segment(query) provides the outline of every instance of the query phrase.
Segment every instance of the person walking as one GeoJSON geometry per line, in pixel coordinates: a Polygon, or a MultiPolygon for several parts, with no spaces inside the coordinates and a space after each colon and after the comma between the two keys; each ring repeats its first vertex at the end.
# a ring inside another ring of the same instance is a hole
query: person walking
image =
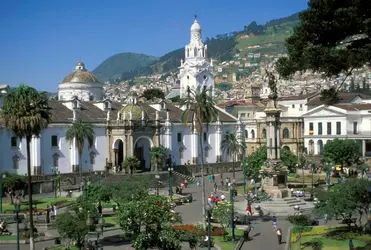
{"type": "Polygon", "coordinates": [[[214,189],[214,193],[217,193],[217,185],[215,181],[214,183],[214,187],[213,185],[214,189]]]}
{"type": "Polygon", "coordinates": [[[279,245],[283,244],[282,243],[282,231],[279,227],[276,231],[278,242],[279,245]]]}
{"type": "Polygon", "coordinates": [[[277,222],[278,220],[276,216],[273,216],[272,219],[272,226],[274,231],[278,230],[277,229],[277,222]]]}
{"type": "Polygon", "coordinates": [[[352,241],[352,239],[350,239],[349,242],[349,250],[354,250],[355,249],[354,245],[352,241]]]}

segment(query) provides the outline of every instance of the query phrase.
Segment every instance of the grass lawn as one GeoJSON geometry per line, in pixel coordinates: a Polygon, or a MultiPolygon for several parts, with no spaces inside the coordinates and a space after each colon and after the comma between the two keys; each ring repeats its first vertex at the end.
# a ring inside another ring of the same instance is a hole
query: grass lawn
{"type": "MultiPolygon", "coordinates": [[[[314,236],[303,236],[302,241],[301,248],[299,248],[299,240],[296,242],[291,244],[291,249],[294,250],[311,250],[312,248],[309,244],[309,246],[305,244],[305,243],[309,242],[315,238],[320,238],[323,242],[323,250],[348,250],[349,248],[349,240],[338,240],[325,237],[325,236],[316,235],[314,236]]],[[[353,239],[353,244],[354,242],[355,247],[364,247],[368,244],[367,243],[362,241],[353,239]]]]}
{"type": "Polygon", "coordinates": [[[117,217],[115,216],[104,216],[105,223],[108,224],[117,225],[117,220],[116,222],[117,217]]]}
{"type": "MultiPolygon", "coordinates": [[[[48,247],[48,250],[63,250],[67,249],[66,246],[57,246],[53,247],[48,247]]],[[[70,246],[69,249],[70,250],[78,250],[80,249],[74,246],[70,246]]]]}
{"type": "Polygon", "coordinates": [[[17,238],[17,236],[15,235],[0,235],[0,241],[5,240],[16,240],[17,238]]]}
{"type": "MultiPolygon", "coordinates": [[[[288,175],[288,182],[301,183],[303,182],[303,179],[300,175],[300,177],[296,177],[296,174],[290,175],[292,174],[288,175]]],[[[326,176],[324,175],[322,175],[314,174],[313,179],[315,184],[318,180],[321,181],[325,181],[326,176]]],[[[304,182],[307,183],[311,183],[312,181],[312,176],[310,175],[304,175],[304,182]]],[[[335,177],[331,177],[331,182],[336,183],[338,182],[338,179],[335,177]]]]}
{"type": "MultiPolygon", "coordinates": [[[[58,198],[50,197],[52,198],[47,198],[37,199],[33,200],[33,204],[36,205],[37,208],[46,208],[48,204],[54,204],[58,202],[70,202],[76,200],[76,198],[74,197],[70,198],[66,197],[56,197],[58,198]]],[[[8,213],[10,212],[12,213],[14,209],[14,205],[10,204],[10,202],[4,202],[3,205],[3,210],[6,214],[7,211],[8,213]]],[[[21,211],[23,210],[27,210],[28,208],[28,200],[26,199],[27,200],[23,200],[21,206],[21,211]]]]}
{"type": "Polygon", "coordinates": [[[103,208],[113,208],[114,205],[116,205],[118,204],[112,201],[108,201],[110,202],[103,202],[102,205],[103,208]]]}
{"type": "Polygon", "coordinates": [[[242,236],[243,238],[243,230],[237,229],[235,229],[235,231],[236,241],[234,242],[231,241],[232,230],[229,228],[225,229],[228,233],[225,237],[227,241],[224,241],[223,236],[213,236],[212,238],[214,242],[224,250],[233,250],[235,247],[238,241],[242,236]]]}

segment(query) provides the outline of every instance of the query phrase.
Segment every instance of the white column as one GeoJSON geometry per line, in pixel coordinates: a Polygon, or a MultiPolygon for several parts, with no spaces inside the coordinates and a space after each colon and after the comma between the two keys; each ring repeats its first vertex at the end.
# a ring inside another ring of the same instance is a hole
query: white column
{"type": "Polygon", "coordinates": [[[171,138],[172,140],[171,131],[171,125],[169,117],[169,112],[166,113],[167,117],[165,123],[165,135],[164,133],[165,139],[165,146],[170,152],[172,149],[172,143],[171,138]]]}
{"type": "Polygon", "coordinates": [[[278,148],[277,152],[278,156],[277,154],[277,159],[280,159],[280,150],[281,152],[280,148],[281,150],[280,137],[280,129],[278,126],[276,131],[277,141],[277,148],[278,148]]]}
{"type": "Polygon", "coordinates": [[[193,129],[191,136],[191,141],[192,145],[191,150],[192,159],[191,162],[195,164],[197,164],[197,160],[199,148],[198,141],[198,136],[199,136],[196,130],[197,129],[193,129]]]}
{"type": "Polygon", "coordinates": [[[362,140],[362,156],[365,157],[366,149],[366,140],[362,140]]]}
{"type": "MultiPolygon", "coordinates": [[[[72,152],[71,156],[72,166],[77,166],[81,167],[79,165],[79,156],[77,146],[76,138],[74,138],[71,146],[71,154],[72,152]]],[[[71,166],[71,171],[72,169],[72,168],[71,166]]]]}
{"type": "Polygon", "coordinates": [[[221,162],[221,154],[222,156],[221,150],[222,132],[222,125],[218,116],[218,119],[216,125],[215,143],[215,147],[216,159],[217,162],[221,162]]]}

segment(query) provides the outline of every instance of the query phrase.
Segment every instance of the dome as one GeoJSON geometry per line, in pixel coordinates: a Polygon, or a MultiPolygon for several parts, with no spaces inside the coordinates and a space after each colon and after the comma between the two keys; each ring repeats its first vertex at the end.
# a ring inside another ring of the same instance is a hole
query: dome
{"type": "Polygon", "coordinates": [[[198,19],[195,19],[193,24],[192,25],[190,30],[193,31],[199,31],[197,32],[201,31],[201,27],[197,20],[198,19]]]}
{"type": "Polygon", "coordinates": [[[129,104],[125,106],[120,110],[121,118],[124,119],[124,112],[125,114],[125,120],[129,120],[130,118],[130,111],[132,114],[132,120],[142,120],[142,113],[144,110],[144,115],[145,119],[147,118],[147,114],[145,110],[139,105],[135,104],[129,104]]]}
{"type": "Polygon", "coordinates": [[[94,74],[90,72],[85,68],[85,64],[82,62],[78,62],[75,68],[75,71],[66,76],[62,82],[63,83],[99,83],[98,79],[97,78],[94,74]]]}

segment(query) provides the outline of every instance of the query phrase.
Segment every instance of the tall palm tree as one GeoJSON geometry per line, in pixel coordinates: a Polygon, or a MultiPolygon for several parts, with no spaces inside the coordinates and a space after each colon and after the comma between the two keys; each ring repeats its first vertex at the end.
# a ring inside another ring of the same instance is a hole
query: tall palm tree
{"type": "Polygon", "coordinates": [[[202,192],[202,210],[204,217],[205,215],[206,194],[205,191],[204,166],[203,133],[203,126],[206,125],[206,132],[210,123],[216,121],[218,116],[218,111],[214,100],[211,95],[211,90],[204,88],[200,91],[195,92],[188,87],[187,92],[187,97],[180,99],[180,105],[186,108],[183,112],[182,117],[182,121],[186,126],[190,121],[192,125],[192,130],[195,129],[199,136],[199,146],[201,158],[200,164],[201,166],[202,192]]]}
{"type": "Polygon", "coordinates": [[[151,166],[151,170],[158,171],[158,166],[162,166],[163,163],[166,158],[167,149],[162,146],[158,146],[160,147],[152,147],[150,151],[151,165],[155,166],[155,168],[153,170],[151,166]]]}
{"type": "Polygon", "coordinates": [[[79,160],[79,164],[80,178],[82,182],[82,156],[85,143],[85,139],[86,140],[88,144],[88,148],[92,147],[94,143],[94,139],[95,133],[94,129],[91,123],[85,122],[81,120],[77,120],[77,121],[73,123],[71,127],[70,126],[66,132],[66,138],[71,144],[75,140],[76,140],[77,150],[78,148],[79,160]]]}
{"type": "Polygon", "coordinates": [[[32,209],[32,187],[30,145],[33,136],[39,136],[42,130],[46,128],[51,121],[50,107],[48,105],[48,98],[46,93],[44,92],[39,93],[36,89],[23,85],[9,91],[7,95],[5,96],[4,105],[1,112],[5,122],[5,127],[13,133],[13,134],[21,139],[26,138],[27,165],[28,185],[29,214],[30,224],[30,250],[34,250],[34,236],[33,229],[34,227],[32,209]]]}
{"type": "Polygon", "coordinates": [[[227,155],[232,158],[233,179],[234,181],[235,179],[235,170],[234,163],[238,156],[239,155],[244,154],[244,153],[246,149],[246,144],[243,137],[239,136],[235,133],[229,133],[227,132],[224,136],[224,137],[221,144],[221,148],[224,153],[225,151],[227,155]]]}

